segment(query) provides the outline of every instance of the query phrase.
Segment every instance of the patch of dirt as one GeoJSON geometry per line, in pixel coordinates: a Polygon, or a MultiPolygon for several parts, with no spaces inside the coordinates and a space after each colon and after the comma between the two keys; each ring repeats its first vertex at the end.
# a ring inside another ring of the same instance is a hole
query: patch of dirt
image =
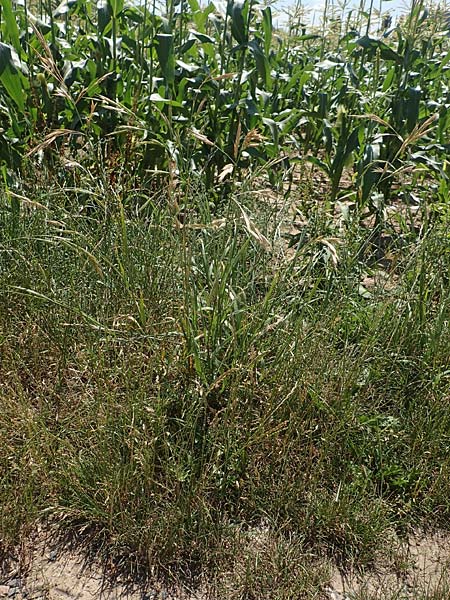
{"type": "Polygon", "coordinates": [[[344,572],[334,569],[333,575],[327,590],[330,600],[373,600],[385,600],[393,598],[404,600],[416,600],[421,593],[427,597],[436,594],[443,598],[450,597],[450,535],[441,533],[427,534],[418,534],[410,537],[407,543],[400,544],[393,541],[392,546],[386,549],[386,555],[370,572],[360,573],[351,570],[344,572]]]}
{"type": "MultiPolygon", "coordinates": [[[[26,548],[20,562],[13,560],[0,566],[0,598],[19,600],[201,600],[218,598],[211,589],[194,592],[189,592],[180,588],[168,589],[162,585],[143,585],[119,576],[112,578],[110,573],[104,566],[89,558],[83,552],[58,546],[48,534],[36,536],[35,541],[26,548]]],[[[415,600],[421,594],[439,593],[441,598],[450,597],[450,538],[448,534],[436,533],[427,535],[417,534],[402,544],[394,539],[376,566],[368,572],[361,573],[355,570],[341,571],[335,567],[331,568],[332,575],[318,597],[328,600],[386,600],[390,599],[415,600]]]]}
{"type": "Polygon", "coordinates": [[[124,576],[114,575],[114,568],[106,566],[88,556],[85,552],[62,545],[48,532],[41,532],[35,536],[34,540],[23,547],[20,558],[11,559],[7,564],[0,565],[0,599],[25,600],[201,600],[202,596],[192,594],[180,589],[169,589],[162,584],[140,583],[124,576]]]}

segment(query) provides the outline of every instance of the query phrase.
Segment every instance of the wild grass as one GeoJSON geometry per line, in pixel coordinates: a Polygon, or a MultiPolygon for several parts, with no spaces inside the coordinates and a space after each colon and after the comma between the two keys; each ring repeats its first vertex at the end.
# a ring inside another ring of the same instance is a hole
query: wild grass
{"type": "Polygon", "coordinates": [[[417,528],[449,528],[450,394],[448,150],[448,41],[437,9],[434,22],[416,2],[402,25],[374,35],[374,15],[358,11],[356,22],[324,18],[323,34],[306,33],[301,23],[292,23],[293,40],[273,31],[271,9],[230,3],[222,18],[213,6],[168,4],[165,18],[148,5],[130,7],[115,0],[94,8],[91,2],[39,7],[40,22],[30,16],[37,7],[25,5],[14,14],[10,0],[2,0],[0,62],[1,130],[0,245],[0,540],[3,557],[40,523],[77,535],[117,564],[148,573],[209,584],[222,598],[314,598],[323,592],[331,576],[325,560],[370,569],[395,537],[406,537],[417,528]]]}
{"type": "Polygon", "coordinates": [[[393,530],[402,536],[415,527],[446,527],[449,516],[449,355],[448,228],[443,221],[428,229],[406,247],[400,245],[392,272],[369,290],[361,291],[361,278],[373,258],[372,233],[357,220],[343,229],[316,211],[317,228],[289,259],[276,250],[271,204],[244,191],[212,215],[206,190],[186,188],[186,194],[195,194],[196,202],[182,224],[167,203],[155,206],[141,219],[117,197],[114,188],[106,189],[100,206],[82,205],[88,182],[78,190],[60,188],[58,181],[44,187],[37,174],[32,203],[21,200],[16,212],[4,191],[1,215],[1,445],[1,536],[4,545],[13,544],[40,520],[56,522],[65,530],[89,530],[89,539],[115,555],[163,573],[207,574],[225,585],[224,573],[236,568],[237,548],[247,547],[248,569],[229,590],[230,597],[249,586],[259,598],[278,588],[280,598],[300,597],[327,579],[317,565],[304,580],[299,573],[321,555],[369,566],[393,530]],[[257,544],[263,544],[262,558],[251,562],[257,544]]]}

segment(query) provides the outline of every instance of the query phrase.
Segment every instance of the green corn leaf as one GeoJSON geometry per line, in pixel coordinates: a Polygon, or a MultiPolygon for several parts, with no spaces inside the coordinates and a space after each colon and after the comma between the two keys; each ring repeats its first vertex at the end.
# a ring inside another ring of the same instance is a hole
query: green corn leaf
{"type": "Polygon", "coordinates": [[[248,34],[245,22],[244,16],[244,12],[245,4],[239,3],[234,3],[231,8],[231,31],[233,36],[239,44],[243,44],[247,43],[248,39],[248,34]]]}
{"type": "Polygon", "coordinates": [[[450,51],[449,51],[442,60],[439,65],[440,70],[442,70],[444,66],[445,66],[449,63],[450,59],[450,51]]]}
{"type": "Polygon", "coordinates": [[[177,59],[176,61],[176,65],[178,66],[189,73],[193,73],[198,71],[201,67],[198,65],[189,63],[185,63],[184,61],[177,59]]]}
{"type": "Polygon", "coordinates": [[[324,70],[329,70],[329,69],[337,67],[340,63],[335,62],[328,59],[322,60],[324,61],[319,62],[315,65],[317,69],[324,70]]]}
{"type": "Polygon", "coordinates": [[[20,71],[24,76],[28,76],[28,68],[25,63],[22,62],[13,47],[6,44],[0,42],[0,75],[8,65],[13,71],[20,71]]]}
{"type": "Polygon", "coordinates": [[[179,102],[174,100],[172,100],[165,98],[160,94],[156,92],[157,93],[152,93],[150,96],[150,101],[153,102],[157,103],[166,104],[175,107],[180,107],[183,105],[179,102]]]}
{"type": "Polygon", "coordinates": [[[124,5],[124,0],[108,0],[108,3],[110,6],[113,17],[115,18],[122,12],[124,5]]]}
{"type": "Polygon", "coordinates": [[[390,60],[394,61],[399,64],[403,64],[403,58],[397,53],[388,46],[386,44],[382,44],[380,47],[380,55],[383,60],[390,60]]]}
{"type": "Polygon", "coordinates": [[[323,141],[325,148],[324,148],[327,155],[331,154],[333,147],[333,135],[331,123],[327,119],[323,119],[322,141],[323,141]]]}
{"type": "Polygon", "coordinates": [[[4,22],[4,28],[3,34],[5,40],[11,42],[14,48],[19,55],[21,54],[21,48],[20,44],[19,31],[14,14],[11,0],[0,0],[0,5],[3,11],[2,17],[4,22]]]}
{"type": "Polygon", "coordinates": [[[358,77],[354,70],[353,65],[349,62],[348,61],[345,65],[345,70],[347,73],[353,86],[358,88],[360,84],[359,78],[358,77]]]}
{"type": "Polygon", "coordinates": [[[195,40],[193,39],[189,39],[188,41],[183,44],[179,47],[179,51],[180,55],[182,55],[189,51],[195,44],[195,40]]]}
{"type": "Polygon", "coordinates": [[[283,136],[287,135],[293,131],[295,127],[297,127],[299,123],[299,111],[294,110],[290,112],[288,117],[284,120],[279,123],[281,127],[281,132],[283,136]]]}
{"type": "Polygon", "coordinates": [[[50,24],[37,17],[32,13],[30,9],[29,8],[27,14],[28,20],[41,34],[45,36],[46,34],[50,32],[52,28],[50,24]]]}
{"type": "Polygon", "coordinates": [[[345,146],[344,157],[343,155],[344,164],[347,164],[349,159],[354,151],[359,147],[359,127],[356,127],[351,133],[346,142],[345,146]]]}
{"type": "Polygon", "coordinates": [[[329,97],[327,92],[319,92],[318,97],[319,98],[318,113],[321,118],[325,118],[327,116],[329,108],[329,97]]]}
{"type": "Polygon", "coordinates": [[[308,156],[304,159],[307,161],[321,169],[326,175],[330,176],[330,170],[328,166],[325,162],[318,158],[314,156],[308,156]]]}
{"type": "Polygon", "coordinates": [[[256,41],[251,41],[248,45],[254,57],[257,71],[267,88],[267,89],[271,89],[271,73],[270,66],[268,60],[266,56],[263,52],[259,45],[256,41]]]}
{"type": "Polygon", "coordinates": [[[26,95],[24,91],[24,87],[23,76],[20,71],[17,62],[20,62],[13,48],[6,44],[0,42],[0,80],[11,98],[17,105],[21,111],[24,111],[25,105],[26,95]]]}
{"type": "Polygon", "coordinates": [[[426,21],[429,16],[429,12],[427,8],[425,8],[418,22],[419,25],[426,21]]]}
{"type": "Polygon", "coordinates": [[[272,25],[272,13],[270,7],[266,7],[262,12],[263,18],[262,22],[264,35],[264,49],[266,57],[268,57],[270,52],[272,37],[273,26],[272,25]]]}
{"type": "Polygon", "coordinates": [[[356,41],[357,45],[358,45],[368,50],[372,50],[379,49],[381,58],[385,60],[393,60],[399,64],[403,64],[403,57],[393,50],[383,42],[381,40],[369,37],[370,36],[363,36],[356,41]]]}
{"type": "Polygon", "coordinates": [[[197,0],[188,0],[189,6],[191,10],[192,14],[192,18],[195,25],[197,29],[204,33],[208,19],[209,15],[215,10],[213,3],[208,4],[203,10],[197,0]]]}
{"type": "Polygon", "coordinates": [[[12,74],[7,68],[0,77],[0,80],[4,86],[10,96],[17,105],[20,110],[23,111],[25,110],[25,104],[26,96],[24,92],[21,80],[19,73],[12,74]]]}
{"type": "Polygon", "coordinates": [[[210,43],[214,44],[215,40],[211,37],[203,33],[198,32],[195,30],[189,30],[189,33],[202,43],[210,43]]]}
{"type": "Polygon", "coordinates": [[[392,66],[390,70],[388,72],[385,78],[385,80],[382,87],[382,91],[385,92],[389,89],[395,76],[396,70],[395,66],[392,66]]]}
{"type": "Polygon", "coordinates": [[[380,144],[376,143],[368,144],[365,148],[363,157],[360,165],[360,169],[362,176],[362,184],[360,192],[361,196],[361,200],[363,203],[367,202],[375,185],[379,180],[380,174],[376,169],[380,158],[381,150],[380,144]]]}
{"type": "Polygon", "coordinates": [[[173,84],[175,73],[175,60],[173,48],[173,34],[159,34],[156,36],[157,42],[156,50],[162,71],[167,84],[173,84]]]}
{"type": "Polygon", "coordinates": [[[295,86],[299,93],[303,88],[306,82],[310,79],[311,75],[311,71],[306,71],[301,68],[297,68],[294,72],[290,80],[285,89],[286,94],[292,90],[295,86]]]}
{"type": "Polygon", "coordinates": [[[262,120],[264,124],[268,127],[271,133],[273,141],[276,147],[278,147],[279,137],[279,131],[277,123],[272,119],[268,118],[263,118],[262,120]]]}
{"type": "Polygon", "coordinates": [[[407,119],[407,123],[408,131],[412,131],[418,122],[419,116],[420,101],[422,94],[421,90],[418,88],[414,88],[410,87],[408,90],[408,98],[406,102],[405,111],[407,119]]]}
{"type": "Polygon", "coordinates": [[[445,177],[443,161],[439,161],[432,157],[429,152],[425,151],[419,151],[411,154],[410,159],[415,163],[423,164],[443,177],[445,177]]]}

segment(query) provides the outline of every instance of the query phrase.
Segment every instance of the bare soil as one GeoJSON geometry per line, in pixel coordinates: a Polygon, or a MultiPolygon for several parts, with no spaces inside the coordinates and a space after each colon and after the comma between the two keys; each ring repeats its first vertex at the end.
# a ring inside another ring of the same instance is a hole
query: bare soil
{"type": "MultiPolygon", "coordinates": [[[[201,590],[190,591],[180,588],[169,589],[163,585],[147,585],[114,574],[110,568],[87,556],[85,552],[68,548],[55,541],[48,532],[41,532],[27,545],[22,547],[22,555],[0,566],[0,598],[11,598],[17,600],[194,600],[219,599],[213,589],[206,586],[201,590]]],[[[439,594],[439,598],[450,597],[450,535],[441,533],[425,534],[417,533],[406,542],[401,543],[394,539],[384,555],[370,571],[362,573],[353,568],[343,571],[331,563],[329,583],[315,597],[324,600],[367,600],[399,598],[403,600],[414,600],[421,594],[428,595],[439,594]]]]}
{"type": "Polygon", "coordinates": [[[386,548],[386,554],[370,572],[360,573],[351,569],[345,572],[334,569],[329,589],[329,597],[333,600],[368,599],[377,599],[400,598],[404,600],[414,600],[421,596],[429,597],[436,593],[441,598],[450,597],[450,535],[441,533],[426,534],[422,533],[417,533],[405,543],[399,544],[393,539],[392,546],[386,548]]]}

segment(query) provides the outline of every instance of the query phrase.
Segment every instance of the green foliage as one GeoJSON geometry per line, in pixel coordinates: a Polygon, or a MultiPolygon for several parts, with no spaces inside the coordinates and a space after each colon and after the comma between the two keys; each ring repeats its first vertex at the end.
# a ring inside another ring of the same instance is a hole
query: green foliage
{"type": "MultiPolygon", "coordinates": [[[[450,252],[441,250],[448,231],[441,221],[402,255],[388,281],[360,294],[361,269],[368,269],[368,259],[353,257],[369,246],[373,233],[360,226],[341,234],[340,246],[326,234],[326,223],[311,224],[293,258],[274,267],[270,218],[245,187],[241,196],[213,215],[207,192],[186,184],[183,222],[169,202],[151,201],[136,214],[136,189],[121,201],[116,191],[123,186],[120,176],[110,186],[107,171],[93,175],[86,170],[77,186],[34,172],[33,200],[5,185],[0,208],[0,338],[2,346],[0,439],[1,501],[5,509],[0,528],[2,539],[16,539],[18,529],[48,515],[70,528],[89,527],[90,535],[119,556],[132,553],[143,564],[164,570],[205,567],[209,574],[229,572],[227,548],[238,543],[240,532],[269,528],[271,538],[299,553],[332,555],[368,565],[383,545],[386,533],[423,522],[448,525],[449,507],[448,320],[450,305],[448,282],[450,252]],[[197,200],[195,212],[189,200],[194,194],[197,200]]],[[[274,589],[262,570],[248,574],[248,585],[274,589]]],[[[280,570],[281,585],[288,586],[289,564],[280,570]]],[[[295,579],[296,585],[309,587],[308,580],[295,579]]]]}
{"type": "Polygon", "coordinates": [[[212,3],[168,1],[164,15],[147,2],[64,0],[58,6],[25,4],[1,0],[0,51],[0,459],[0,539],[12,544],[20,532],[48,516],[68,528],[87,530],[95,544],[118,557],[133,555],[139,563],[168,574],[201,570],[228,589],[215,598],[318,598],[328,578],[303,567],[325,555],[369,566],[392,533],[430,522],[448,528],[450,513],[449,412],[449,162],[449,38],[415,6],[408,18],[393,29],[375,32],[371,15],[324,20],[322,34],[291,22],[291,36],[274,28],[271,7],[229,1],[222,15],[212,3]]]}
{"type": "MultiPolygon", "coordinates": [[[[322,169],[331,182],[330,202],[340,197],[343,172],[347,172],[359,182],[358,203],[373,208],[372,198],[381,193],[388,199],[399,172],[425,160],[430,169],[439,170],[448,151],[447,139],[449,126],[447,100],[450,73],[448,39],[438,28],[439,14],[432,21],[416,11],[404,24],[375,36],[363,20],[347,29],[332,48],[328,37],[303,32],[292,40],[279,31],[275,40],[270,7],[261,10],[254,2],[228,2],[226,13],[221,15],[212,3],[201,9],[197,2],[180,5],[169,3],[166,15],[159,14],[145,4],[137,6],[114,0],[101,3],[65,2],[39,19],[32,14],[32,7],[12,6],[11,0],[2,0],[3,18],[0,59],[0,102],[14,127],[2,134],[5,140],[21,139],[23,146],[39,143],[49,131],[68,129],[87,134],[93,143],[108,141],[108,148],[124,156],[124,127],[130,144],[134,125],[139,122],[139,153],[135,153],[136,173],[145,182],[151,170],[169,171],[175,159],[179,171],[203,173],[219,198],[227,193],[223,172],[232,166],[235,177],[244,169],[256,169],[280,155],[310,161],[322,169]],[[268,136],[244,149],[245,138],[255,132],[268,136]],[[149,150],[153,144],[178,148],[176,152],[149,150]],[[418,135],[421,125],[436,114],[434,125],[418,135]]],[[[3,155],[7,167],[18,163],[15,156],[3,155]]]]}

